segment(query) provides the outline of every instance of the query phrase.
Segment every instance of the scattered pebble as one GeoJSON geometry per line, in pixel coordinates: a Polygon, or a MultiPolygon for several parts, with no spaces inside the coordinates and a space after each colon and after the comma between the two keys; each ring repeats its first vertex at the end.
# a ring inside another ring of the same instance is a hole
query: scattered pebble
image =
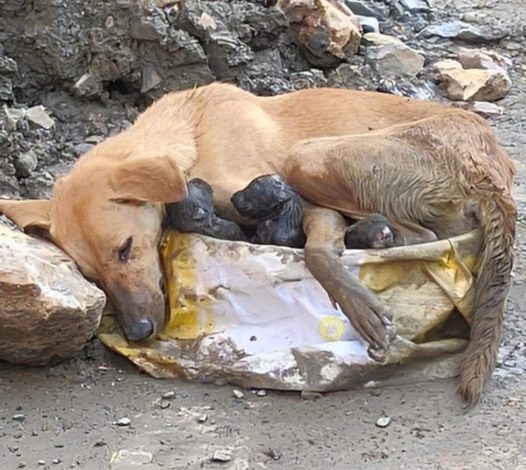
{"type": "Polygon", "coordinates": [[[160,408],[163,409],[167,409],[171,405],[170,401],[165,399],[161,399],[160,404],[160,408]]]}
{"type": "Polygon", "coordinates": [[[240,399],[244,398],[244,393],[241,391],[237,389],[233,389],[232,392],[234,397],[238,399],[240,399]]]}
{"type": "Polygon", "coordinates": [[[175,398],[176,396],[175,392],[173,391],[168,391],[163,394],[162,397],[164,399],[170,400],[175,398]]]}
{"type": "Polygon", "coordinates": [[[200,423],[204,423],[208,420],[208,416],[205,414],[202,415],[197,418],[198,423],[199,422],[200,423]]]}
{"type": "Polygon", "coordinates": [[[322,393],[309,391],[302,391],[301,394],[301,399],[306,400],[316,400],[322,397],[323,396],[322,393]]]}
{"type": "Polygon", "coordinates": [[[231,451],[227,449],[222,449],[224,450],[216,450],[213,455],[212,460],[218,462],[228,462],[232,460],[232,455],[231,451]]]}
{"type": "Polygon", "coordinates": [[[128,418],[125,417],[120,419],[114,423],[119,426],[125,427],[123,426],[128,426],[131,424],[131,420],[128,418]]]}
{"type": "Polygon", "coordinates": [[[282,454],[281,452],[277,450],[272,448],[268,448],[267,450],[263,452],[264,454],[265,455],[271,458],[271,459],[275,461],[279,460],[282,456],[282,454]]]}
{"type": "Polygon", "coordinates": [[[46,464],[45,460],[38,460],[37,463],[38,465],[43,466],[46,464]]]}
{"type": "Polygon", "coordinates": [[[56,458],[52,460],[52,463],[56,465],[62,462],[61,459],[57,458],[56,458]]]}
{"type": "Polygon", "coordinates": [[[257,396],[259,397],[263,397],[267,396],[267,391],[262,389],[263,390],[258,390],[256,393],[257,396]]]}
{"type": "Polygon", "coordinates": [[[383,416],[379,418],[378,418],[376,422],[376,426],[381,428],[385,428],[390,424],[391,420],[391,418],[387,416],[383,416]]]}
{"type": "Polygon", "coordinates": [[[24,414],[21,414],[19,413],[14,415],[13,414],[12,419],[15,421],[20,422],[24,422],[26,418],[24,414]]]}

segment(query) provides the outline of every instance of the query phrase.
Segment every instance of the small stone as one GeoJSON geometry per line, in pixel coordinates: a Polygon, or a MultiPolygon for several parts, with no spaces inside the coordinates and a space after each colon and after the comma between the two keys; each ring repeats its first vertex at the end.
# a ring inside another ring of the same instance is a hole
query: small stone
{"type": "Polygon", "coordinates": [[[142,71],[142,78],[141,93],[145,93],[150,90],[154,88],[162,82],[162,78],[157,71],[155,67],[151,64],[144,64],[142,71]]]}
{"type": "Polygon", "coordinates": [[[41,127],[48,130],[52,128],[55,124],[54,120],[49,116],[45,110],[44,106],[38,105],[27,109],[26,114],[27,119],[41,127]]]}
{"type": "Polygon", "coordinates": [[[240,399],[244,398],[244,393],[242,391],[235,389],[233,389],[232,392],[234,397],[238,399],[240,399]]]}
{"type": "Polygon", "coordinates": [[[490,118],[496,116],[502,115],[504,112],[504,108],[493,103],[484,101],[474,101],[471,107],[471,111],[475,112],[485,118],[490,118]]]}
{"type": "Polygon", "coordinates": [[[16,414],[12,416],[12,418],[13,420],[19,422],[24,422],[26,418],[24,414],[16,414]]]}
{"type": "Polygon", "coordinates": [[[118,426],[120,426],[125,427],[123,426],[128,426],[131,424],[131,420],[128,418],[125,417],[118,420],[117,420],[115,424],[118,426]]]}
{"type": "Polygon", "coordinates": [[[267,391],[262,389],[263,390],[258,390],[256,393],[257,396],[260,397],[265,397],[267,395],[267,391]]]}
{"type": "Polygon", "coordinates": [[[503,364],[506,367],[512,368],[516,367],[516,362],[508,359],[504,361],[503,364]]]}
{"type": "Polygon", "coordinates": [[[456,20],[440,24],[427,26],[420,34],[425,37],[437,36],[446,39],[460,39],[467,42],[480,43],[499,40],[507,36],[507,31],[499,31],[493,28],[487,27],[477,27],[462,21],[456,20]]]}
{"type": "Polygon", "coordinates": [[[228,462],[232,460],[232,454],[230,450],[224,449],[222,450],[216,450],[213,455],[212,460],[218,462],[228,462]]]}
{"type": "Polygon", "coordinates": [[[52,460],[52,463],[56,465],[57,465],[62,462],[61,459],[57,458],[56,458],[52,460]]]}
{"type": "Polygon", "coordinates": [[[46,464],[45,460],[38,460],[37,463],[38,465],[43,466],[46,464]]]}
{"type": "Polygon", "coordinates": [[[162,399],[161,398],[159,405],[161,409],[165,409],[169,408],[171,404],[170,400],[162,399]]]}
{"type": "Polygon", "coordinates": [[[28,151],[18,156],[15,162],[15,166],[17,171],[17,176],[22,178],[26,178],[30,176],[36,168],[38,164],[38,160],[37,156],[33,150],[28,150],[28,151]]]}
{"type": "Polygon", "coordinates": [[[272,448],[268,448],[267,450],[263,452],[266,455],[272,459],[272,460],[277,461],[281,459],[282,455],[282,453],[278,450],[272,448]]]}
{"type": "Polygon", "coordinates": [[[412,13],[426,13],[431,11],[430,7],[425,0],[399,0],[404,9],[412,13]]]}
{"type": "Polygon", "coordinates": [[[199,422],[200,423],[204,423],[208,420],[208,416],[205,414],[202,415],[197,418],[198,423],[199,422]]]}
{"type": "Polygon", "coordinates": [[[364,33],[369,33],[371,32],[378,33],[380,32],[378,20],[374,17],[361,16],[357,15],[358,20],[361,26],[364,33]]]}
{"type": "Polygon", "coordinates": [[[316,400],[322,397],[323,396],[322,393],[310,391],[304,391],[301,391],[301,399],[306,400],[316,400]]]}
{"type": "Polygon", "coordinates": [[[407,46],[401,41],[394,37],[377,33],[368,33],[363,36],[363,42],[365,49],[365,62],[382,75],[415,75],[423,69],[425,59],[421,54],[407,46]]]}
{"type": "Polygon", "coordinates": [[[345,4],[349,7],[354,14],[364,16],[373,17],[379,20],[384,20],[387,16],[388,12],[387,8],[381,8],[376,4],[367,3],[359,1],[349,0],[345,0],[345,4]]]}
{"type": "Polygon", "coordinates": [[[390,424],[391,420],[391,418],[387,416],[383,416],[379,418],[378,418],[376,422],[376,426],[381,428],[385,428],[390,424]]]}

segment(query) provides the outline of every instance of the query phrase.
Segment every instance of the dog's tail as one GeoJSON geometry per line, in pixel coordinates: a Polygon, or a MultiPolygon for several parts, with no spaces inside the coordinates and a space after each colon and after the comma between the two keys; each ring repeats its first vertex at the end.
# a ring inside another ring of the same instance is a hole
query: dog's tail
{"type": "Polygon", "coordinates": [[[484,237],[481,255],[478,265],[478,277],[476,281],[470,341],[461,361],[459,390],[465,400],[467,410],[477,403],[496,365],[498,349],[501,341],[503,319],[507,296],[510,286],[510,276],[513,265],[516,207],[508,189],[503,187],[496,189],[492,181],[478,182],[486,187],[480,192],[484,195],[480,202],[480,214],[484,237]],[[492,189],[488,191],[488,182],[492,189]]]}

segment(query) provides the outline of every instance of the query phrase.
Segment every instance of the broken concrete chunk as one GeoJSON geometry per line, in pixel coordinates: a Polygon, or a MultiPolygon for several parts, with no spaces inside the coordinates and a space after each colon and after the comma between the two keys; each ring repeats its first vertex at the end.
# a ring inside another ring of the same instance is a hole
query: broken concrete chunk
{"type": "Polygon", "coordinates": [[[49,242],[29,236],[0,221],[0,360],[21,364],[44,365],[54,358],[66,358],[78,353],[93,334],[99,324],[105,301],[103,292],[83,278],[73,262],[60,250],[49,242]]]}
{"type": "Polygon", "coordinates": [[[394,37],[377,33],[368,33],[363,36],[363,42],[365,49],[365,61],[374,69],[378,72],[384,75],[415,75],[423,69],[425,59],[421,54],[407,46],[401,41],[394,37]]]}

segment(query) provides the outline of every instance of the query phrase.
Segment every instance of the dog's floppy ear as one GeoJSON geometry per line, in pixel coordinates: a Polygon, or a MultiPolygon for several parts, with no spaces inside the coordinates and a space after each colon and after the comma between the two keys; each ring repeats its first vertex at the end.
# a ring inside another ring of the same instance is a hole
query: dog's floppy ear
{"type": "Polygon", "coordinates": [[[113,192],[111,199],[115,201],[136,203],[153,202],[160,202],[165,203],[182,201],[187,195],[187,186],[183,173],[173,159],[166,157],[132,158],[122,160],[110,170],[110,186],[113,192]]]}
{"type": "Polygon", "coordinates": [[[29,233],[34,233],[49,238],[50,224],[50,212],[52,200],[0,200],[0,214],[4,214],[16,224],[20,228],[29,233]]]}

